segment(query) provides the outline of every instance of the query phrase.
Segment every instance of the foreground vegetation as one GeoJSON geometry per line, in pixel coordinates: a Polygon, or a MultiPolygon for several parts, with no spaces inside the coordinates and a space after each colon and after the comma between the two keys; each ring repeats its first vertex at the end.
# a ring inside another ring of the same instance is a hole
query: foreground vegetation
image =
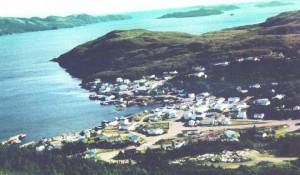
{"type": "MultiPolygon", "coordinates": [[[[244,139],[240,142],[201,142],[189,144],[186,146],[176,150],[167,152],[162,150],[148,150],[143,154],[134,158],[137,164],[131,165],[131,159],[128,164],[112,164],[100,161],[97,162],[80,158],[75,156],[71,157],[64,156],[63,154],[57,153],[56,154],[48,152],[42,153],[38,153],[29,148],[20,148],[12,146],[0,146],[0,172],[11,174],[86,174],[140,174],[144,175],[149,174],[187,174],[191,175],[196,174],[200,174],[209,175],[213,174],[218,175],[230,175],[234,174],[249,175],[255,174],[266,175],[277,175],[300,174],[300,161],[299,159],[291,163],[279,164],[273,164],[266,162],[262,162],[255,166],[245,167],[247,166],[242,166],[236,169],[226,169],[212,166],[200,165],[194,162],[189,162],[179,165],[168,164],[169,161],[174,159],[191,155],[196,155],[204,153],[216,153],[225,150],[234,150],[252,147],[257,149],[262,148],[275,151],[277,155],[299,157],[300,153],[296,148],[300,146],[300,140],[298,136],[289,136],[274,140],[268,140],[260,141],[250,137],[250,139],[244,139]]],[[[243,133],[245,137],[255,130],[249,130],[249,132],[243,133]]]]}

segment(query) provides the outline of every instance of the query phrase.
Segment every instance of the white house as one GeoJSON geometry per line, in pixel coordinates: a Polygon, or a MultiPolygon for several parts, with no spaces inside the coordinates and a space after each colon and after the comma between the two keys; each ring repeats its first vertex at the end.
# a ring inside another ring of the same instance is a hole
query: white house
{"type": "Polygon", "coordinates": [[[189,120],[188,125],[189,126],[195,126],[195,121],[193,120],[189,120]]]}
{"type": "Polygon", "coordinates": [[[265,98],[263,99],[258,99],[253,102],[257,105],[267,106],[271,104],[269,100],[270,99],[265,98]]]}
{"type": "Polygon", "coordinates": [[[247,117],[247,111],[246,110],[243,110],[239,111],[236,117],[239,119],[246,119],[247,117]]]}
{"type": "Polygon", "coordinates": [[[123,84],[119,86],[120,91],[126,91],[128,88],[128,86],[124,84],[123,84]]]}
{"type": "Polygon", "coordinates": [[[157,128],[153,129],[148,129],[147,131],[148,135],[160,135],[164,133],[164,131],[160,128],[157,128]]]}
{"type": "Polygon", "coordinates": [[[225,98],[221,97],[217,99],[217,103],[220,104],[222,104],[225,100],[225,98]]]}
{"type": "Polygon", "coordinates": [[[152,115],[154,116],[150,116],[149,119],[150,122],[154,122],[159,120],[159,116],[158,116],[152,115]]]}
{"type": "Polygon", "coordinates": [[[228,104],[220,103],[222,104],[217,104],[214,106],[214,110],[215,109],[222,111],[225,110],[228,106],[228,104]]]}
{"type": "Polygon", "coordinates": [[[194,114],[190,112],[186,112],[186,114],[185,112],[183,116],[184,120],[196,120],[196,115],[194,115],[194,114]]]}
{"type": "Polygon", "coordinates": [[[201,72],[205,71],[205,67],[199,66],[195,67],[192,68],[192,69],[197,72],[201,72]]]}
{"type": "Polygon", "coordinates": [[[263,119],[265,115],[264,113],[255,113],[254,116],[255,119],[263,119]]]}
{"type": "Polygon", "coordinates": [[[122,125],[119,126],[119,130],[121,130],[130,131],[135,130],[136,124],[132,123],[128,124],[122,125]]]}
{"type": "Polygon", "coordinates": [[[189,93],[188,96],[190,98],[195,98],[195,94],[193,93],[189,93]]]}
{"type": "Polygon", "coordinates": [[[228,100],[228,102],[234,103],[235,102],[239,102],[240,100],[240,98],[238,97],[229,97],[228,100]]]}
{"type": "Polygon", "coordinates": [[[174,148],[179,148],[185,145],[187,143],[183,140],[176,140],[174,141],[173,142],[174,148]]]}
{"type": "Polygon", "coordinates": [[[196,135],[198,134],[198,130],[194,129],[196,130],[182,130],[182,132],[183,136],[187,136],[196,135]]]}
{"type": "Polygon", "coordinates": [[[217,119],[217,122],[222,125],[226,125],[224,126],[228,125],[231,125],[231,120],[228,118],[219,118],[221,119],[217,119]]]}
{"type": "Polygon", "coordinates": [[[40,152],[45,150],[45,146],[43,145],[38,145],[40,146],[36,146],[36,151],[39,152],[40,152]]]}
{"type": "Polygon", "coordinates": [[[122,83],[123,81],[123,79],[119,77],[120,78],[116,78],[116,82],[118,83],[122,83]]]}
{"type": "Polygon", "coordinates": [[[234,138],[238,137],[238,133],[234,131],[230,130],[226,130],[225,132],[224,130],[224,134],[226,137],[232,139],[230,138],[234,138]]]}
{"type": "Polygon", "coordinates": [[[132,82],[128,79],[124,79],[123,83],[128,84],[130,84],[132,82]]]}
{"type": "Polygon", "coordinates": [[[119,123],[121,125],[125,125],[129,124],[129,122],[128,118],[122,117],[118,120],[120,120],[119,123]]]}
{"type": "Polygon", "coordinates": [[[167,111],[167,117],[170,118],[176,118],[177,116],[177,111],[175,110],[171,109],[167,111]]]}

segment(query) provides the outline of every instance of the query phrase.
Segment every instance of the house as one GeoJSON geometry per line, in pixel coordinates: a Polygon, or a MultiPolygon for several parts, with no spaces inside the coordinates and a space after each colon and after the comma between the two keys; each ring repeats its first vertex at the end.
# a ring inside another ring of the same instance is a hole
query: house
{"type": "Polygon", "coordinates": [[[221,97],[216,99],[217,103],[218,104],[222,104],[225,100],[225,98],[221,97]]]}
{"type": "Polygon", "coordinates": [[[158,117],[163,115],[163,114],[162,110],[161,110],[157,108],[157,110],[156,108],[153,112],[154,116],[158,117]]]}
{"type": "Polygon", "coordinates": [[[129,84],[132,82],[128,79],[124,79],[123,83],[128,85],[129,84]]]}
{"type": "Polygon", "coordinates": [[[222,104],[217,104],[214,106],[214,110],[215,109],[222,111],[225,110],[228,106],[228,104],[220,103],[222,104]]]}
{"type": "Polygon", "coordinates": [[[53,141],[48,144],[52,146],[53,146],[54,149],[60,149],[64,146],[63,145],[61,141],[53,141]]]}
{"type": "Polygon", "coordinates": [[[265,98],[263,99],[258,99],[254,101],[254,104],[263,106],[267,106],[271,104],[270,103],[269,99],[265,98]]]}
{"type": "Polygon", "coordinates": [[[177,75],[178,73],[176,70],[174,71],[169,72],[170,75],[177,75]]]}
{"type": "Polygon", "coordinates": [[[111,143],[120,142],[121,140],[120,136],[110,136],[106,138],[106,141],[111,143]]]}
{"type": "Polygon", "coordinates": [[[207,140],[210,141],[215,141],[220,139],[220,134],[218,133],[214,133],[207,135],[207,140]]]}
{"type": "Polygon", "coordinates": [[[247,117],[247,111],[246,110],[242,110],[240,111],[239,111],[236,117],[236,118],[241,119],[246,119],[247,117]]]}
{"type": "Polygon", "coordinates": [[[159,120],[159,116],[153,115],[149,117],[149,122],[154,122],[159,120]]]}
{"type": "Polygon", "coordinates": [[[186,141],[182,140],[174,140],[172,143],[173,147],[175,148],[179,148],[185,145],[186,145],[186,141]]]}
{"type": "Polygon", "coordinates": [[[136,126],[136,124],[132,123],[128,124],[122,125],[119,126],[119,130],[121,130],[130,131],[135,130],[136,126]]]}
{"type": "Polygon", "coordinates": [[[116,82],[119,83],[123,83],[123,79],[119,77],[120,78],[116,78],[116,82]]]}
{"type": "Polygon", "coordinates": [[[119,86],[120,91],[126,91],[128,89],[128,85],[123,84],[119,86]]]}
{"type": "Polygon", "coordinates": [[[121,125],[125,125],[129,124],[129,119],[124,117],[121,117],[119,120],[119,124],[121,125]]]}
{"type": "Polygon", "coordinates": [[[239,133],[236,132],[231,130],[228,130],[224,131],[224,136],[229,139],[239,138],[237,137],[239,137],[239,133]]]}
{"type": "Polygon", "coordinates": [[[267,134],[264,132],[256,132],[254,135],[254,137],[259,138],[263,138],[267,137],[267,134]]]}
{"type": "Polygon", "coordinates": [[[85,156],[84,158],[93,158],[97,157],[97,149],[89,149],[84,152],[85,156]]]}
{"type": "Polygon", "coordinates": [[[39,152],[40,152],[45,150],[45,146],[43,145],[38,145],[40,146],[36,146],[36,151],[39,152]]]}
{"type": "Polygon", "coordinates": [[[190,98],[195,98],[195,94],[193,93],[189,93],[188,96],[190,98]]]}
{"type": "Polygon", "coordinates": [[[254,119],[263,119],[265,115],[264,113],[255,113],[254,115],[254,119]]]}
{"type": "Polygon", "coordinates": [[[238,97],[229,97],[228,100],[228,102],[235,103],[235,102],[239,102],[240,100],[240,98],[238,97]]]}
{"type": "Polygon", "coordinates": [[[207,118],[209,119],[205,119],[200,122],[202,126],[203,125],[214,125],[216,122],[216,120],[212,118],[207,118]]]}
{"type": "Polygon", "coordinates": [[[207,97],[211,94],[208,92],[202,92],[201,95],[205,97],[207,97]]]}
{"type": "Polygon", "coordinates": [[[196,112],[199,113],[203,113],[209,110],[210,109],[206,106],[204,105],[200,105],[202,106],[198,106],[196,109],[196,112]]]}
{"type": "Polygon", "coordinates": [[[252,88],[257,89],[261,88],[261,85],[260,84],[256,84],[254,85],[250,85],[249,88],[252,88]]]}
{"type": "Polygon", "coordinates": [[[205,67],[199,66],[195,67],[192,68],[192,69],[197,72],[201,72],[205,71],[205,67]]]}
{"type": "Polygon", "coordinates": [[[199,72],[191,74],[191,76],[194,76],[199,78],[204,77],[202,78],[207,78],[207,75],[203,72],[199,72]]]}
{"type": "Polygon", "coordinates": [[[188,122],[188,126],[192,126],[190,127],[195,126],[195,120],[189,120],[188,122]]]}
{"type": "Polygon", "coordinates": [[[276,96],[271,99],[276,99],[280,100],[284,98],[286,96],[283,94],[277,94],[276,96]]]}
{"type": "Polygon", "coordinates": [[[228,118],[224,118],[226,117],[218,119],[217,118],[217,123],[221,125],[226,125],[224,126],[228,125],[231,125],[231,120],[228,118]]]}
{"type": "Polygon", "coordinates": [[[172,118],[176,118],[177,116],[177,111],[172,109],[171,109],[167,111],[167,118],[170,118],[168,119],[172,118]]]}
{"type": "Polygon", "coordinates": [[[198,130],[182,130],[183,137],[184,136],[189,136],[194,135],[198,135],[198,130]]]}
{"type": "Polygon", "coordinates": [[[196,120],[196,115],[191,112],[188,112],[184,113],[183,117],[185,121],[186,120],[196,120]]]}
{"type": "Polygon", "coordinates": [[[164,133],[164,131],[160,128],[154,128],[152,129],[148,129],[147,131],[148,135],[160,135],[164,133]]]}
{"type": "Polygon", "coordinates": [[[134,134],[130,134],[129,139],[128,137],[128,141],[136,143],[138,142],[138,136],[134,134]]]}

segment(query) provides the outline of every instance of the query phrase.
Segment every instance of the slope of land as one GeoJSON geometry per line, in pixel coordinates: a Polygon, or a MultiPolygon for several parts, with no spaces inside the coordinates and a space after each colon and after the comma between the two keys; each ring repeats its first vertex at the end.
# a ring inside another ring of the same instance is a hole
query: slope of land
{"type": "Polygon", "coordinates": [[[240,7],[233,5],[220,5],[218,6],[213,6],[203,7],[198,10],[189,11],[185,12],[177,12],[169,14],[166,14],[158,18],[158,19],[171,18],[182,18],[193,17],[208,16],[215,15],[219,15],[225,12],[222,11],[228,11],[233,10],[241,8],[240,7]]]}
{"type": "Polygon", "coordinates": [[[271,1],[271,2],[259,4],[255,5],[255,7],[265,8],[270,7],[274,7],[283,6],[292,5],[295,3],[288,3],[277,1],[271,1]]]}
{"type": "Polygon", "coordinates": [[[85,80],[96,77],[107,78],[114,78],[119,76],[131,78],[139,78],[143,75],[150,74],[160,74],[165,71],[176,70],[183,73],[188,73],[194,65],[200,65],[208,67],[215,63],[227,61],[232,61],[244,57],[267,57],[263,61],[251,63],[245,62],[233,64],[229,66],[220,68],[212,67],[212,73],[216,81],[222,80],[243,82],[247,82],[251,76],[256,81],[285,81],[298,80],[300,76],[299,64],[300,44],[300,11],[289,12],[283,13],[275,17],[270,18],[265,22],[260,24],[229,29],[217,32],[213,32],[201,35],[192,35],[184,33],[168,32],[154,32],[143,30],[114,31],[109,33],[104,36],[81,45],[62,55],[55,60],[72,75],[85,80]],[[292,59],[269,58],[268,56],[275,52],[281,52],[292,59]]]}
{"type": "Polygon", "coordinates": [[[93,16],[85,14],[80,14],[78,15],[72,15],[64,17],[56,16],[49,16],[45,18],[34,17],[30,18],[24,18],[4,17],[0,17],[0,36],[9,34],[35,31],[52,30],[63,28],[68,28],[90,24],[96,23],[113,21],[131,19],[131,17],[126,15],[117,15],[97,16],[93,16]]]}

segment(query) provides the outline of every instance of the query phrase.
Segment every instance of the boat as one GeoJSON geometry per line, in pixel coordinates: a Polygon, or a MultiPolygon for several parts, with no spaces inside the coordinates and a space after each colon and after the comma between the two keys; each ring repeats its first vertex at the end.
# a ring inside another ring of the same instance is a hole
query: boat
{"type": "Polygon", "coordinates": [[[110,103],[106,102],[101,101],[100,104],[101,105],[110,105],[108,104],[110,103]]]}

